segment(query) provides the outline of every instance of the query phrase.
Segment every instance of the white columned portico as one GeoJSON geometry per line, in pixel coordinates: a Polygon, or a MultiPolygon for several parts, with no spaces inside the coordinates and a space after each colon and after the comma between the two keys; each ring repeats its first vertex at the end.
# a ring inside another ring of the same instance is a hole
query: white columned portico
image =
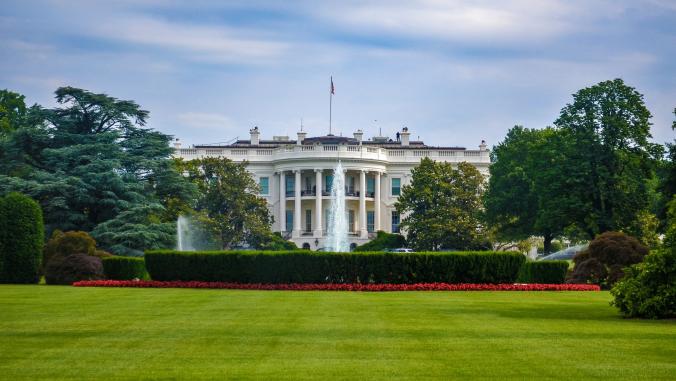
{"type": "Polygon", "coordinates": [[[366,218],[366,204],[365,200],[366,194],[366,171],[361,169],[360,174],[360,180],[359,203],[359,215],[360,237],[363,238],[367,238],[368,236],[366,218]]]}
{"type": "Polygon", "coordinates": [[[301,170],[294,170],[295,175],[294,192],[295,190],[294,207],[293,233],[293,237],[297,238],[301,236],[301,170]]]}
{"type": "Polygon", "coordinates": [[[375,178],[374,201],[374,230],[377,231],[381,230],[381,187],[381,174],[378,170],[375,174],[375,178]]]}
{"type": "Polygon", "coordinates": [[[315,185],[316,192],[315,193],[315,211],[314,234],[314,238],[321,238],[323,235],[322,205],[322,176],[323,174],[321,169],[315,169],[316,178],[315,185]]]}
{"type": "Polygon", "coordinates": [[[279,174],[279,219],[278,217],[279,223],[279,232],[285,232],[286,228],[286,198],[285,179],[285,175],[284,171],[280,171],[279,174]]]}

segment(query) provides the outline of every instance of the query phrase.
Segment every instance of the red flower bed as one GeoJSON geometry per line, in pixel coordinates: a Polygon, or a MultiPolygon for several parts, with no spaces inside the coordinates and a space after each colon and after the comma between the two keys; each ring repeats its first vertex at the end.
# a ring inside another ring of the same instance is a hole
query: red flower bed
{"type": "Polygon", "coordinates": [[[436,283],[398,284],[304,284],[297,283],[293,284],[264,284],[256,283],[252,284],[242,283],[187,281],[145,281],[123,280],[97,280],[93,281],[80,281],[72,284],[76,287],[127,287],[150,288],[196,288],[219,289],[259,290],[328,291],[600,291],[599,286],[584,284],[458,284],[436,283]]]}

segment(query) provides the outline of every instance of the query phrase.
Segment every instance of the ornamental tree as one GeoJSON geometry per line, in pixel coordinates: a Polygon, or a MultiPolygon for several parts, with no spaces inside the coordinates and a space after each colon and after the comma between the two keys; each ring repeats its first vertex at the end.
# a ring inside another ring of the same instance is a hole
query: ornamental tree
{"type": "Polygon", "coordinates": [[[217,239],[224,249],[246,242],[254,244],[261,241],[263,237],[270,237],[270,227],[273,220],[265,200],[257,196],[259,192],[259,187],[251,175],[246,169],[246,163],[236,163],[226,158],[216,158],[212,157],[180,162],[179,167],[186,173],[189,180],[198,187],[199,193],[193,208],[201,215],[200,222],[208,230],[213,231],[217,239]]]}
{"type": "Polygon", "coordinates": [[[447,249],[468,250],[487,248],[484,230],[480,222],[480,215],[482,208],[481,199],[484,187],[484,178],[474,166],[465,162],[459,163],[455,169],[450,163],[437,162],[425,157],[418,166],[412,170],[412,182],[404,186],[395,207],[403,217],[400,225],[405,233],[409,245],[419,251],[447,249]]]}

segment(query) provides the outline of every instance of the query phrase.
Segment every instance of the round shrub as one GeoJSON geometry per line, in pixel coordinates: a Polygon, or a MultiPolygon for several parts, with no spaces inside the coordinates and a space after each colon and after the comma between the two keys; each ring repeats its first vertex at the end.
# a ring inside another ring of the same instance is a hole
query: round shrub
{"type": "Polygon", "coordinates": [[[145,266],[144,258],[135,257],[113,256],[102,258],[102,262],[105,275],[107,279],[120,280],[149,279],[145,266]]]}
{"type": "Polygon", "coordinates": [[[627,317],[658,318],[676,318],[676,248],[656,251],[645,257],[643,262],[629,268],[625,277],[614,285],[611,292],[614,297],[613,305],[619,308],[620,312],[627,317]]]}
{"type": "Polygon", "coordinates": [[[1,206],[0,219],[3,220],[0,257],[0,282],[9,283],[38,283],[39,275],[42,249],[44,241],[44,228],[42,211],[38,203],[29,197],[19,193],[11,193],[4,197],[1,206]]]}
{"type": "Polygon", "coordinates": [[[620,232],[606,232],[596,237],[589,245],[587,249],[577,254],[573,259],[575,265],[569,281],[571,283],[590,283],[597,284],[607,289],[624,276],[624,269],[630,265],[639,263],[650,251],[635,238],[620,232]]]}
{"type": "Polygon", "coordinates": [[[46,244],[44,250],[44,263],[48,263],[55,256],[65,257],[69,255],[81,253],[81,254],[94,255],[96,254],[96,241],[87,233],[83,231],[73,231],[63,232],[59,230],[55,230],[50,239],[46,244]]]}
{"type": "Polygon", "coordinates": [[[50,259],[45,268],[45,279],[47,284],[54,285],[69,285],[76,281],[87,280],[97,280],[104,279],[103,267],[101,259],[95,256],[79,253],[63,256],[55,256],[50,259]]]}

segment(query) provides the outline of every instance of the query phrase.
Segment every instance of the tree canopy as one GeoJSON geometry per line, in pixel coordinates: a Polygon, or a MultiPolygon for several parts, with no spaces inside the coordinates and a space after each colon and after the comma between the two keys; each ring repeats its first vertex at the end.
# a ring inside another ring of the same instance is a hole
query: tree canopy
{"type": "Polygon", "coordinates": [[[428,158],[423,158],[419,166],[413,169],[411,183],[402,187],[401,195],[395,205],[397,210],[403,217],[400,226],[405,233],[409,245],[420,251],[445,249],[472,250],[487,248],[484,231],[480,221],[482,206],[481,199],[484,187],[484,176],[472,165],[465,162],[457,164],[457,169],[447,162],[436,162],[428,158]]]}
{"type": "MultiPolygon", "coordinates": [[[[26,117],[0,143],[0,194],[18,190],[37,200],[43,208],[48,232],[57,229],[63,230],[102,231],[99,225],[131,214],[125,212],[152,209],[155,216],[163,222],[175,221],[176,216],[167,207],[180,203],[187,204],[197,191],[175,168],[171,159],[170,136],[144,127],[149,113],[134,102],[70,87],[56,89],[56,100],[60,106],[50,109],[44,109],[38,106],[28,109],[26,117]]],[[[114,230],[108,229],[105,242],[111,242],[111,246],[105,248],[114,252],[123,236],[143,233],[138,231],[139,226],[130,223],[117,225],[114,230]],[[119,238],[112,238],[110,234],[119,234],[119,238]]],[[[142,250],[155,242],[150,238],[166,232],[166,227],[159,223],[144,225],[146,240],[136,240],[134,246],[121,251],[142,250]]]]}
{"type": "Polygon", "coordinates": [[[264,245],[266,241],[274,239],[270,230],[272,219],[265,199],[258,197],[259,187],[246,168],[246,163],[236,163],[226,158],[215,158],[211,157],[182,162],[178,165],[187,174],[187,178],[198,187],[199,194],[194,203],[194,210],[202,214],[201,222],[203,226],[210,226],[222,248],[229,248],[246,242],[254,246],[264,245]]]}

